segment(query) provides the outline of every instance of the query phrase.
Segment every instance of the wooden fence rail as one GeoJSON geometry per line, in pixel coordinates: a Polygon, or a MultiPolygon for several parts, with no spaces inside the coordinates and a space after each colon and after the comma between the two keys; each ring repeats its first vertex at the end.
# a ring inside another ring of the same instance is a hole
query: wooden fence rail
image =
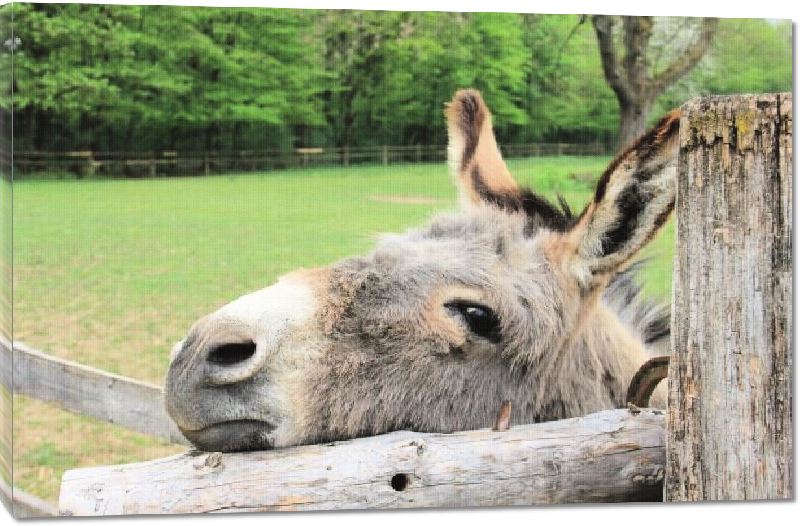
{"type": "Polygon", "coordinates": [[[157,386],[58,358],[30,348],[19,342],[14,342],[13,367],[14,392],[55,404],[69,411],[94,417],[126,428],[181,444],[188,443],[164,410],[163,390],[157,386]]]}
{"type": "MultiPolygon", "coordinates": [[[[95,175],[142,177],[196,175],[318,166],[347,166],[359,164],[373,164],[382,165],[429,162],[444,162],[446,158],[446,147],[439,145],[414,145],[410,146],[383,146],[348,148],[312,148],[194,152],[178,151],[96,152],[92,151],[42,152],[37,151],[15,152],[14,165],[18,175],[40,172],[72,173],[79,177],[95,175]]],[[[604,144],[541,143],[508,145],[502,147],[504,155],[509,158],[569,155],[583,156],[594,155],[608,155],[613,152],[604,144]]]]}
{"type": "MultiPolygon", "coordinates": [[[[45,517],[57,515],[56,508],[38,498],[8,484],[4,478],[0,476],[0,502],[13,512],[14,517],[19,518],[45,517]]],[[[0,389],[11,392],[12,386],[12,362],[11,345],[4,336],[0,334],[0,389]]],[[[2,459],[4,471],[9,474],[13,471],[11,465],[14,459],[9,456],[13,449],[13,438],[11,434],[12,422],[0,422],[4,427],[0,432],[0,439],[4,450],[9,452],[8,458],[4,455],[2,459]]],[[[13,418],[10,407],[4,407],[4,418],[13,418]]],[[[7,403],[4,399],[1,403],[7,403]]]]}
{"type": "MultiPolygon", "coordinates": [[[[68,411],[92,417],[139,432],[181,444],[189,444],[163,409],[163,393],[160,387],[110,373],[80,364],[48,355],[16,341],[13,345],[13,365],[7,373],[13,372],[14,393],[23,395],[54,404],[68,411]]],[[[43,517],[57,515],[56,508],[38,498],[15,487],[11,488],[0,478],[0,498],[13,505],[14,517],[19,518],[43,517]]],[[[0,345],[6,351],[12,346],[0,337],[0,345]]]]}
{"type": "Polygon", "coordinates": [[[504,432],[483,430],[444,434],[400,432],[336,443],[248,453],[188,453],[142,463],[71,470],[64,474],[59,505],[61,515],[89,515],[400,508],[551,504],[582,502],[618,502],[661,500],[665,457],[665,418],[661,411],[645,410],[637,414],[624,410],[599,412],[585,417],[516,427],[504,432]]]}
{"type": "Polygon", "coordinates": [[[17,519],[44,517],[50,517],[58,515],[57,509],[53,506],[32,495],[29,494],[15,487],[12,490],[4,480],[0,478],[0,499],[6,507],[13,510],[13,516],[17,519]]]}

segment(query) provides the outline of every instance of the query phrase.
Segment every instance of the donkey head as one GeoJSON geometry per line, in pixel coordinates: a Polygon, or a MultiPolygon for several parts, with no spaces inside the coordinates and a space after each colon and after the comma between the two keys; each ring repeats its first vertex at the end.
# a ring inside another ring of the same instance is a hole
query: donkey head
{"type": "Polygon", "coordinates": [[[260,449],[375,434],[399,429],[444,432],[489,426],[502,400],[511,400],[513,424],[574,416],[621,405],[628,382],[645,356],[645,346],[668,333],[662,311],[648,309],[637,298],[624,267],[666,220],[674,205],[678,114],[671,114],[614,160],[600,179],[592,200],[578,217],[517,185],[506,168],[492,133],[491,116],[477,91],[461,91],[448,107],[449,161],[460,190],[463,211],[434,218],[427,227],[384,238],[370,255],[344,260],[330,267],[291,273],[272,286],[242,297],[193,324],[186,338],[175,347],[166,380],[166,408],[188,439],[200,449],[226,451],[260,449]]]}

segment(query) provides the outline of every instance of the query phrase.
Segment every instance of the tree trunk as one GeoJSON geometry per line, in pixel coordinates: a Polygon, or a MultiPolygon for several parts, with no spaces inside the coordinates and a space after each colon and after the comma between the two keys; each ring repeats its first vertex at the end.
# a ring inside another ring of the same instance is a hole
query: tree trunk
{"type": "MultiPolygon", "coordinates": [[[[15,123],[18,130],[24,131],[25,140],[20,142],[16,145],[19,150],[25,149],[32,150],[37,150],[37,132],[38,124],[36,117],[36,112],[33,108],[29,107],[18,112],[18,116],[15,123]]],[[[23,134],[18,131],[16,136],[19,138],[23,137],[23,134]]]]}
{"type": "Polygon", "coordinates": [[[205,128],[205,133],[204,164],[204,175],[209,176],[211,173],[211,157],[212,147],[214,144],[214,140],[218,132],[218,128],[216,123],[213,122],[205,128]]]}
{"type": "Polygon", "coordinates": [[[792,305],[792,94],[700,98],[687,104],[683,111],[676,216],[676,235],[672,329],[673,347],[669,375],[668,453],[665,492],[667,501],[792,498],[792,305]]]}
{"type": "Polygon", "coordinates": [[[349,97],[347,101],[347,105],[344,118],[344,132],[342,148],[342,165],[348,168],[350,161],[350,151],[352,139],[352,133],[355,120],[352,106],[353,102],[353,98],[349,97]]]}
{"type": "MultiPolygon", "coordinates": [[[[32,139],[31,149],[36,150],[45,151],[53,148],[51,136],[52,132],[52,122],[47,112],[36,110],[31,111],[31,123],[32,129],[31,133],[32,139]]],[[[74,149],[80,149],[83,145],[75,145],[75,142],[70,141],[71,145],[74,149]]]]}
{"type": "Polygon", "coordinates": [[[133,143],[135,127],[136,127],[136,122],[134,118],[129,118],[128,122],[126,123],[126,127],[124,141],[124,146],[123,148],[125,152],[131,152],[136,149],[133,143]]]}
{"type": "Polygon", "coordinates": [[[652,75],[651,62],[648,58],[649,44],[654,28],[653,17],[623,16],[623,35],[622,42],[625,54],[621,61],[618,57],[618,47],[615,37],[616,17],[606,15],[593,15],[592,21],[596,34],[605,79],[617,97],[620,107],[621,123],[617,146],[619,151],[623,149],[645,131],[647,117],[657,97],[690,71],[702,57],[710,45],[718,24],[717,19],[709,18],[703,19],[699,26],[700,32],[697,39],[688,46],[680,56],[668,64],[666,68],[655,76],[652,75]]]}
{"type": "Polygon", "coordinates": [[[646,131],[647,119],[652,107],[652,102],[648,100],[644,101],[636,101],[632,102],[620,100],[620,120],[620,131],[617,143],[617,150],[621,151],[646,131]]]}

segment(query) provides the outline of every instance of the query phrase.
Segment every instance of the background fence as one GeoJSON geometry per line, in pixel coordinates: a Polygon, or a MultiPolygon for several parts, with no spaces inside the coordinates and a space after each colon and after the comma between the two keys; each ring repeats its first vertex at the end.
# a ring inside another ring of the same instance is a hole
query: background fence
{"type": "MultiPolygon", "coordinates": [[[[309,148],[261,150],[246,150],[195,152],[177,151],[111,152],[78,151],[62,152],[44,152],[32,151],[15,153],[13,163],[17,177],[35,173],[70,173],[77,177],[106,176],[143,177],[205,175],[233,172],[252,172],[278,169],[329,166],[347,166],[359,164],[373,164],[387,166],[391,164],[445,162],[447,155],[446,145],[413,145],[409,146],[383,146],[348,148],[309,148]]],[[[539,143],[508,145],[501,148],[505,157],[510,158],[569,155],[576,156],[609,155],[613,152],[609,145],[601,143],[539,143]]]]}

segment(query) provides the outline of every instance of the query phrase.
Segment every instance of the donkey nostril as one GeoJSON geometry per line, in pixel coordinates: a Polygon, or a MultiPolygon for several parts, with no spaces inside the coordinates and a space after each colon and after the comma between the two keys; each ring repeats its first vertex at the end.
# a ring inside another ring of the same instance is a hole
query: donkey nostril
{"type": "Polygon", "coordinates": [[[222,366],[228,366],[243,362],[251,358],[256,353],[256,344],[252,342],[235,343],[223,344],[213,349],[208,355],[207,360],[211,363],[222,366]]]}

